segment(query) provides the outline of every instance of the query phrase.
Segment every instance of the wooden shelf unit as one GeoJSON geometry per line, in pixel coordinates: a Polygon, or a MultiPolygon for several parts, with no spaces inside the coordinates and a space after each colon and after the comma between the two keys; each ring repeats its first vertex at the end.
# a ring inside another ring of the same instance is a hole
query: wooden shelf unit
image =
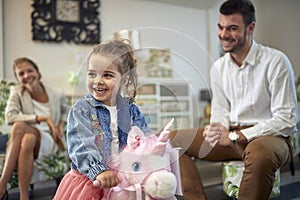
{"type": "Polygon", "coordinates": [[[193,115],[193,101],[189,82],[185,80],[181,80],[168,78],[163,79],[161,78],[145,78],[139,80],[139,85],[136,98],[135,99],[137,104],[142,112],[146,118],[151,128],[155,131],[162,129],[167,122],[173,118],[175,119],[174,122],[173,129],[179,129],[192,128],[194,124],[193,115]]]}

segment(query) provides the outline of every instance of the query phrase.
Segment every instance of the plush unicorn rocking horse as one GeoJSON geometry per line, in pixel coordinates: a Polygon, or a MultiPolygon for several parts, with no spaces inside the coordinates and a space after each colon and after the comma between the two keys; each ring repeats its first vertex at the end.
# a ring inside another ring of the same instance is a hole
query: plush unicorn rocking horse
{"type": "MultiPolygon", "coordinates": [[[[109,164],[110,170],[115,170],[121,182],[117,186],[105,191],[105,200],[129,200],[133,199],[140,200],[144,199],[147,200],[176,200],[175,194],[182,195],[181,186],[178,157],[178,148],[173,148],[169,143],[168,137],[173,123],[173,118],[165,127],[159,136],[150,136],[146,137],[142,131],[134,125],[128,135],[127,145],[121,153],[114,155],[112,155],[109,164]]],[[[98,185],[99,182],[94,182],[94,185],[98,185]]]]}

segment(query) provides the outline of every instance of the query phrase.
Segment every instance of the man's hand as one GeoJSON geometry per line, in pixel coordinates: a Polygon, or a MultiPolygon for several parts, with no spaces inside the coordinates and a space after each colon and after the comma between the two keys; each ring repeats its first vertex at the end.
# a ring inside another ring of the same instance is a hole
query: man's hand
{"type": "Polygon", "coordinates": [[[220,123],[211,123],[211,124],[206,126],[204,130],[203,135],[205,139],[206,142],[210,144],[209,145],[213,147],[219,142],[220,145],[223,146],[230,146],[231,144],[231,142],[228,137],[229,131],[220,123]]]}

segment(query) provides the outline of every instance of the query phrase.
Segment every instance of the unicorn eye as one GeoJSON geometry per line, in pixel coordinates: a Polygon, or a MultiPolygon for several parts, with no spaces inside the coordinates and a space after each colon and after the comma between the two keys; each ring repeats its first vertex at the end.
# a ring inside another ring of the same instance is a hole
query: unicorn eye
{"type": "Polygon", "coordinates": [[[134,172],[137,172],[141,170],[141,163],[139,162],[135,162],[132,164],[132,168],[134,172]]]}

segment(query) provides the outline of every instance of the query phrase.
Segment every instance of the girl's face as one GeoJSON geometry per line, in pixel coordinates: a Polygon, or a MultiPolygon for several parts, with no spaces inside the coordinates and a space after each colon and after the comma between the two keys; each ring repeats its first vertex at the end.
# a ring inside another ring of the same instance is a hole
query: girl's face
{"type": "Polygon", "coordinates": [[[38,85],[40,83],[39,78],[40,80],[40,75],[38,71],[28,62],[24,61],[26,62],[22,62],[16,66],[15,70],[15,74],[18,81],[19,82],[23,85],[30,90],[34,87],[38,85]]]}
{"type": "Polygon", "coordinates": [[[93,97],[104,104],[110,106],[116,105],[116,98],[121,86],[122,76],[120,72],[118,71],[117,66],[112,63],[110,57],[98,55],[92,55],[90,58],[88,67],[86,83],[88,90],[93,97]]]}

